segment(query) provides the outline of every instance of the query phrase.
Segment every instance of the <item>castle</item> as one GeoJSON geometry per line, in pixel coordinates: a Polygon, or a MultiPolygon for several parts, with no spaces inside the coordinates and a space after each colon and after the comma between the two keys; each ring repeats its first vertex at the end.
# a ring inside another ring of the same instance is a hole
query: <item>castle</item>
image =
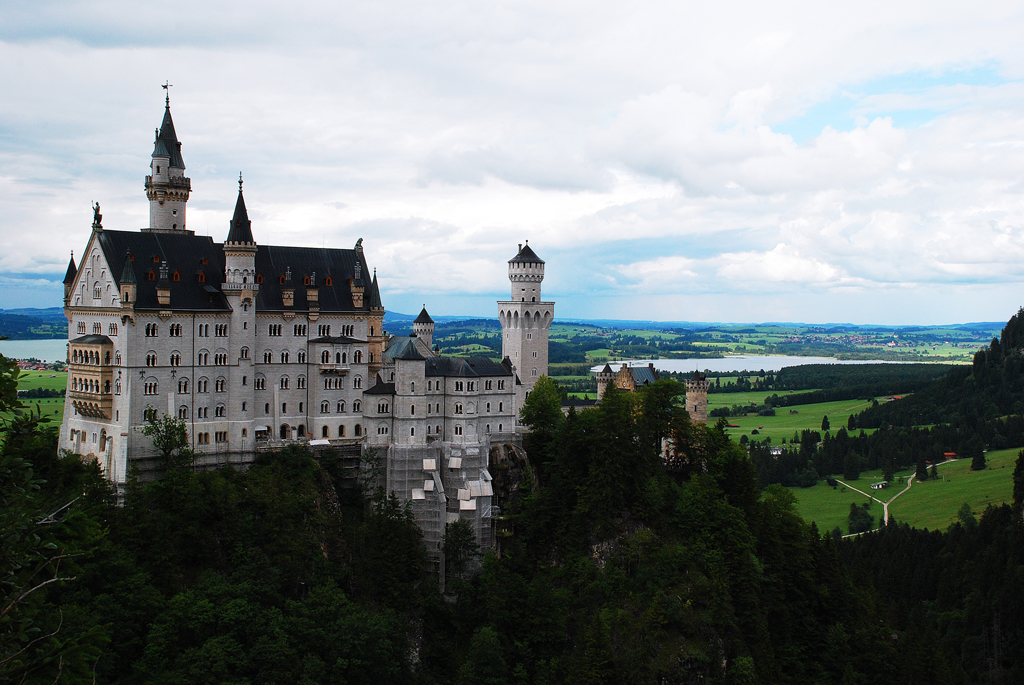
{"type": "MultiPolygon", "coordinates": [[[[631,366],[624,363],[615,372],[608,363],[596,374],[598,402],[602,399],[609,385],[627,392],[635,392],[639,388],[649,385],[659,380],[659,376],[652,362],[645,366],[631,366]]],[[[686,396],[685,406],[691,420],[696,423],[707,423],[708,413],[708,392],[709,384],[704,373],[695,370],[691,377],[685,380],[686,396]]]]}
{"type": "Polygon", "coordinates": [[[497,303],[502,327],[502,364],[486,358],[443,357],[432,345],[434,323],[424,307],[409,337],[388,336],[383,327],[384,310],[375,270],[372,275],[360,240],[350,249],[258,245],[246,209],[241,174],[234,212],[223,244],[187,229],[187,204],[191,190],[167,98],[144,186],[150,205],[150,226],[137,231],[106,230],[96,204],[91,234],[77,266],[72,256],[64,281],[64,308],[69,324],[67,393],[59,447],[96,459],[109,479],[123,485],[132,463],[148,474],[162,468],[151,439],[142,433],[148,418],[167,414],[184,420],[200,467],[251,463],[259,453],[297,441],[358,456],[372,450],[386,457],[386,487],[411,504],[435,562],[445,524],[459,517],[470,519],[483,546],[489,545],[492,515],[489,458],[494,444],[521,444],[518,410],[538,378],[548,372],[548,331],[554,316],[554,303],[541,301],[544,262],[526,243],[509,262],[510,300],[497,303]]]}

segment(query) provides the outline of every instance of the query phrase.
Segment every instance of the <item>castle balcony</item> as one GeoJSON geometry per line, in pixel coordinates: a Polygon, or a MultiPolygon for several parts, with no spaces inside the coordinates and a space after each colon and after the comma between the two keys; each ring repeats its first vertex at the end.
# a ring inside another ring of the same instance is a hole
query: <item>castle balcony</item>
{"type": "Polygon", "coordinates": [[[319,363],[319,369],[320,373],[330,373],[344,375],[348,373],[350,369],[350,365],[346,363],[319,363]]]}
{"type": "Polygon", "coordinates": [[[109,393],[100,393],[77,391],[68,391],[68,399],[78,414],[85,417],[109,420],[111,418],[113,396],[109,393]]]}

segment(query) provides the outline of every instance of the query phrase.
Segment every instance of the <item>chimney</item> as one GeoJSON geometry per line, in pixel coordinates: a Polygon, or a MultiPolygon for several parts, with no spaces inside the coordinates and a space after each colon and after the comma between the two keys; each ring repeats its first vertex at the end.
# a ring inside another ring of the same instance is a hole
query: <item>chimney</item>
{"type": "Polygon", "coordinates": [[[316,283],[316,272],[312,272],[309,278],[309,284],[306,292],[308,309],[311,311],[319,311],[318,290],[316,283]]]}
{"type": "Polygon", "coordinates": [[[282,294],[283,306],[289,308],[294,307],[294,286],[292,282],[292,275],[289,267],[287,267],[282,286],[282,294]]]}
{"type": "Polygon", "coordinates": [[[160,305],[167,306],[170,304],[170,294],[171,284],[168,275],[168,269],[166,260],[161,262],[159,273],[159,280],[157,284],[157,297],[160,305]]]}

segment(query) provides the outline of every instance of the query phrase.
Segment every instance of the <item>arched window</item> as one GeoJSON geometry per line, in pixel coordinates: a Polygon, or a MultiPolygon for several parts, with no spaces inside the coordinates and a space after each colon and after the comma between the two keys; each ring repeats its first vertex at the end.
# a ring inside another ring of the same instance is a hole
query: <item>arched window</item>
{"type": "Polygon", "coordinates": [[[297,377],[297,389],[306,389],[306,378],[303,374],[297,377]]]}
{"type": "Polygon", "coordinates": [[[352,363],[359,364],[362,362],[362,353],[359,349],[354,352],[354,362],[352,363]]]}
{"type": "Polygon", "coordinates": [[[345,426],[343,425],[339,425],[338,432],[338,436],[341,437],[345,437],[345,426]]]}
{"type": "Polygon", "coordinates": [[[340,413],[344,413],[345,411],[345,402],[340,400],[337,404],[337,412],[340,413]]]}
{"type": "Polygon", "coordinates": [[[361,436],[362,432],[362,428],[360,424],[356,424],[354,430],[355,437],[356,436],[361,436]]]}
{"type": "Polygon", "coordinates": [[[357,413],[361,411],[361,401],[356,399],[353,403],[353,412],[357,413]]]}
{"type": "Polygon", "coordinates": [[[322,438],[329,438],[329,431],[328,426],[324,425],[321,432],[322,434],[322,438]]]}
{"type": "Polygon", "coordinates": [[[282,353],[281,351],[281,364],[285,364],[289,362],[289,354],[287,351],[283,351],[282,353]]]}
{"type": "MultiPolygon", "coordinates": [[[[330,362],[330,352],[327,350],[323,350],[321,356],[321,363],[326,364],[330,362]]],[[[340,357],[339,360],[340,362],[340,357]]]]}
{"type": "Polygon", "coordinates": [[[324,414],[329,413],[330,409],[330,403],[327,401],[322,401],[320,407],[320,412],[324,414]]]}

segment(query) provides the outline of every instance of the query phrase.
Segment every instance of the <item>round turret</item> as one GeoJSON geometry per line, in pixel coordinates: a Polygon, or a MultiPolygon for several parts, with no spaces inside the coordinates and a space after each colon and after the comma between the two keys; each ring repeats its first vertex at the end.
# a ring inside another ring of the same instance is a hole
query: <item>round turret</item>
{"type": "Polygon", "coordinates": [[[541,283],[544,277],[544,270],[545,262],[537,256],[526,241],[526,245],[520,244],[518,254],[509,261],[508,273],[511,284],[511,297],[512,301],[535,302],[541,302],[541,283]]]}

